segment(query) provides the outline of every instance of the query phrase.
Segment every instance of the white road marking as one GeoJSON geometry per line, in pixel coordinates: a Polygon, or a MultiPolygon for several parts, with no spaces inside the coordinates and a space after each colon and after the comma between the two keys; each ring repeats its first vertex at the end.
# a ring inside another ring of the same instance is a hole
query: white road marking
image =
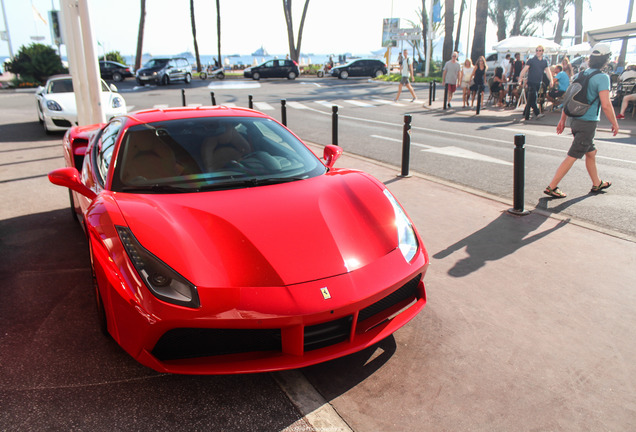
{"type": "Polygon", "coordinates": [[[328,108],[330,108],[334,106],[337,106],[338,108],[342,108],[342,106],[335,104],[335,103],[323,100],[322,100],[313,101],[318,104],[319,104],[328,108]]]}
{"type": "Polygon", "coordinates": [[[292,101],[288,102],[287,101],[287,105],[295,109],[299,109],[303,110],[305,109],[309,109],[309,107],[305,106],[305,105],[298,102],[292,101]]]}
{"type": "MultiPolygon", "coordinates": [[[[465,149],[453,146],[441,147],[437,147],[411,142],[411,146],[421,147],[423,152],[429,152],[437,154],[475,160],[499,164],[503,165],[512,166],[512,163],[488,156],[465,149]]],[[[381,139],[394,142],[403,142],[398,139],[385,137],[376,135],[372,135],[373,138],[381,139]]]]}
{"type": "Polygon", "coordinates": [[[271,105],[269,103],[263,102],[253,102],[254,106],[259,110],[261,111],[270,110],[275,110],[275,108],[271,105]]]}
{"type": "Polygon", "coordinates": [[[222,90],[231,89],[241,89],[260,88],[261,84],[255,81],[230,80],[226,81],[212,81],[207,87],[212,90],[217,89],[224,89],[222,90]]]}
{"type": "Polygon", "coordinates": [[[344,100],[344,102],[360,107],[368,108],[369,107],[374,107],[374,105],[368,104],[368,103],[356,100],[344,100]]]}

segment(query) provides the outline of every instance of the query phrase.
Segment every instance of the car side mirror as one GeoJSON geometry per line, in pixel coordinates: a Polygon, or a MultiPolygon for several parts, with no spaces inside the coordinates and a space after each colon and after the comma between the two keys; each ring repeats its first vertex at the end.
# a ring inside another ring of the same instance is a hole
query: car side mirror
{"type": "Polygon", "coordinates": [[[66,187],[92,200],[97,196],[94,191],[85,186],[80,180],[80,175],[78,169],[71,167],[55,169],[49,173],[48,176],[50,182],[56,185],[66,187]]]}
{"type": "Polygon", "coordinates": [[[113,92],[118,92],[118,91],[117,87],[113,84],[111,83],[109,86],[110,90],[113,92]]]}
{"type": "Polygon", "coordinates": [[[328,169],[332,169],[337,159],[342,155],[343,151],[341,147],[334,145],[327,145],[324,149],[324,153],[323,158],[328,169]]]}

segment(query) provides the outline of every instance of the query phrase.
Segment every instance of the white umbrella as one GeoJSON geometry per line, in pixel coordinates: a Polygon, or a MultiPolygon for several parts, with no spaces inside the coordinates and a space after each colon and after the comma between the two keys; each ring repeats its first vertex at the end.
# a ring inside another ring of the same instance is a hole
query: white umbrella
{"type": "Polygon", "coordinates": [[[574,45],[567,47],[566,51],[568,55],[588,55],[590,54],[592,49],[591,45],[587,42],[582,43],[574,45]]]}
{"type": "Polygon", "coordinates": [[[541,38],[529,36],[513,36],[499,42],[493,46],[494,50],[500,53],[516,53],[529,54],[534,53],[537,46],[542,45],[545,50],[544,54],[549,55],[556,54],[561,51],[561,46],[553,41],[541,38]]]}

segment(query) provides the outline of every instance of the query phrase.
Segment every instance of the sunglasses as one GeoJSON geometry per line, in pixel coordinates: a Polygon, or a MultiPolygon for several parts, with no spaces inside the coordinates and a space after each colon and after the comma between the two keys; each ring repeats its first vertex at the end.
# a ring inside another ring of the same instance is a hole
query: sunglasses
{"type": "Polygon", "coordinates": [[[544,52],[544,50],[536,50],[536,52],[544,52]]]}

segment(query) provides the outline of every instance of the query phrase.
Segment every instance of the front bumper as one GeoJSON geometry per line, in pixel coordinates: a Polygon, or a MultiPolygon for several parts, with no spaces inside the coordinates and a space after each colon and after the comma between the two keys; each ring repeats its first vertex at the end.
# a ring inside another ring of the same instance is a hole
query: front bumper
{"type": "MultiPolygon", "coordinates": [[[[199,288],[202,307],[196,310],[166,304],[154,298],[142,305],[119,293],[110,283],[109,331],[125,350],[141,363],[160,372],[188,374],[221,374],[263,372],[304,367],[357,352],[386,338],[413,318],[426,304],[426,295],[423,280],[428,264],[426,253],[422,249],[409,265],[397,249],[372,265],[343,275],[289,287],[213,289],[199,288]]],[[[116,278],[110,282],[122,283],[116,278]]]]}

